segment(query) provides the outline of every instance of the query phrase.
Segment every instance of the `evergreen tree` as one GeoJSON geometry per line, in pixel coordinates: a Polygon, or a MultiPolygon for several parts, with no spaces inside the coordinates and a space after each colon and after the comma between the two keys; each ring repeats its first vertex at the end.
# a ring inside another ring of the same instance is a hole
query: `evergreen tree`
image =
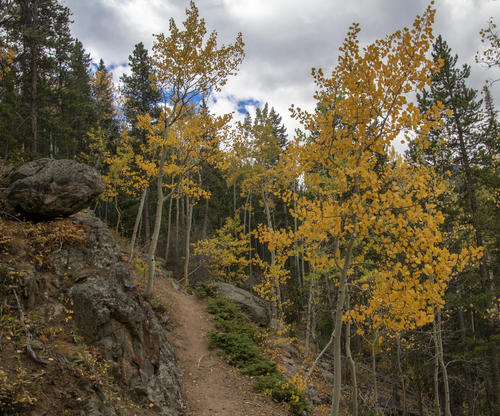
{"type": "Polygon", "coordinates": [[[73,157],[83,151],[86,134],[95,124],[96,117],[93,103],[91,77],[90,71],[91,59],[88,53],[84,49],[82,44],[79,40],[75,40],[71,46],[69,57],[68,67],[65,76],[65,81],[64,86],[61,92],[61,111],[60,116],[64,129],[62,133],[64,134],[64,153],[66,157],[73,157]]]}
{"type": "Polygon", "coordinates": [[[122,93],[125,100],[123,106],[124,114],[128,123],[131,128],[131,134],[135,136],[138,134],[137,127],[137,115],[149,114],[153,117],[157,118],[159,111],[154,109],[160,98],[160,94],[151,80],[153,71],[150,62],[147,49],[145,49],[143,43],[136,44],[133,53],[129,57],[129,65],[131,69],[131,75],[122,75],[121,80],[123,82],[122,93]]]}
{"type": "Polygon", "coordinates": [[[1,17],[1,30],[4,41],[9,48],[15,51],[15,57],[12,64],[10,77],[2,81],[2,102],[10,108],[4,109],[0,118],[3,128],[8,130],[13,137],[6,149],[5,156],[13,150],[12,145],[29,148],[33,155],[49,155],[56,156],[61,136],[62,126],[54,115],[60,113],[61,98],[72,40],[69,29],[70,10],[59,1],[45,0],[13,0],[7,3],[7,15],[1,17]]]}
{"type": "Polygon", "coordinates": [[[112,75],[106,67],[103,60],[101,59],[95,73],[92,78],[92,90],[94,102],[95,114],[96,114],[98,127],[102,129],[107,138],[116,138],[118,130],[117,115],[117,111],[115,103],[114,86],[112,79],[112,75]]]}
{"type": "MultiPolygon", "coordinates": [[[[483,110],[483,102],[478,97],[477,91],[467,86],[470,68],[467,64],[457,68],[458,56],[453,54],[446,42],[439,35],[433,46],[433,60],[443,62],[440,70],[433,75],[431,87],[417,95],[420,110],[426,112],[440,101],[446,110],[442,116],[443,126],[439,129],[431,130],[427,138],[428,146],[418,141],[411,143],[407,155],[411,160],[429,165],[444,176],[450,172],[454,190],[442,204],[446,215],[445,230],[448,235],[448,245],[458,247],[468,241],[484,248],[484,253],[477,271],[462,274],[458,280],[453,283],[449,292],[449,308],[457,314],[455,323],[450,321],[447,325],[459,325],[458,332],[463,334],[461,342],[469,341],[477,345],[468,347],[470,352],[478,347],[477,342],[470,339],[473,329],[480,332],[488,352],[487,357],[476,356],[472,358],[488,362],[481,373],[486,384],[487,397],[483,397],[483,408],[489,408],[490,414],[497,414],[500,388],[498,377],[498,357],[495,336],[498,325],[498,312],[495,299],[498,285],[498,265],[498,217],[500,213],[497,206],[492,208],[488,201],[498,194],[498,172],[495,167],[498,163],[498,124],[491,97],[486,93],[486,111],[483,110]],[[471,307],[477,322],[466,322],[464,313],[471,307]]],[[[448,339],[449,347],[454,346],[454,353],[460,353],[456,340],[448,339]]],[[[457,391],[458,397],[470,397],[472,395],[457,391]]],[[[479,367],[473,370],[480,375],[479,367]]]]}

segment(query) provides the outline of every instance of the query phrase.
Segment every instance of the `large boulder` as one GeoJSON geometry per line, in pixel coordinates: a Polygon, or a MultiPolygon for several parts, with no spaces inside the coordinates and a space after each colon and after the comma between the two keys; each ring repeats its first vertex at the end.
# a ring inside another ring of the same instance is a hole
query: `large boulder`
{"type": "Polygon", "coordinates": [[[267,326],[269,323],[269,315],[264,303],[260,299],[253,295],[248,291],[227,283],[221,282],[216,282],[215,285],[218,289],[221,296],[230,300],[241,307],[242,311],[248,315],[252,321],[267,326]]]}
{"type": "Polygon", "coordinates": [[[44,158],[16,166],[7,173],[6,178],[8,186],[7,193],[7,203],[17,211],[28,216],[44,218],[50,218],[70,215],[88,206],[104,189],[104,184],[100,175],[96,170],[89,166],[72,160],[64,159],[59,160],[44,158]]]}
{"type": "Polygon", "coordinates": [[[113,268],[109,277],[96,276],[88,276],[73,286],[70,292],[74,305],[74,316],[80,332],[85,336],[86,341],[96,346],[105,358],[114,364],[113,371],[115,378],[125,385],[131,395],[155,405],[161,415],[170,416],[185,415],[181,394],[182,386],[181,374],[177,364],[174,352],[163,329],[150,305],[139,297],[125,264],[119,264],[113,268]]]}

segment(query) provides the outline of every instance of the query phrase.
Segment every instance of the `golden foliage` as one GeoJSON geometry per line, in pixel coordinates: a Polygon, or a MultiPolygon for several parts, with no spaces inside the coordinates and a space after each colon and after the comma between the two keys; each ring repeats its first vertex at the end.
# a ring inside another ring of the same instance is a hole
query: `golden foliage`
{"type": "Polygon", "coordinates": [[[359,291],[364,302],[354,306],[349,318],[376,327],[383,326],[395,331],[415,328],[431,321],[435,308],[441,308],[445,288],[453,273],[462,270],[467,261],[478,256],[478,249],[465,249],[459,254],[452,254],[444,247],[440,227],[444,218],[434,201],[445,191],[444,184],[425,167],[411,166],[394,153],[390,145],[395,139],[406,141],[417,134],[424,145],[426,132],[439,125],[443,106],[438,104],[425,115],[407,98],[410,93],[427,85],[436,66],[427,56],[433,38],[431,28],[435,12],[430,6],[423,15],[416,18],[412,28],[400,30],[361,49],[358,42],[359,27],[356,23],[351,27],[341,48],[337,66],[328,77],[320,69],[312,71],[317,88],[317,110],[313,113],[296,108],[292,113],[314,137],[305,142],[297,138],[286,154],[287,171],[303,177],[307,195],[297,195],[290,191],[282,193],[286,202],[297,201],[297,207],[292,213],[300,222],[297,239],[304,241],[305,257],[317,271],[329,274],[340,286],[359,291]]]}
{"type": "Polygon", "coordinates": [[[245,236],[243,228],[238,217],[232,218],[228,217],[222,227],[216,231],[216,235],[212,238],[198,241],[194,246],[194,251],[195,255],[203,256],[207,259],[212,276],[217,279],[237,283],[244,282],[248,277],[246,274],[246,268],[252,263],[251,252],[249,245],[249,236],[245,236]]]}

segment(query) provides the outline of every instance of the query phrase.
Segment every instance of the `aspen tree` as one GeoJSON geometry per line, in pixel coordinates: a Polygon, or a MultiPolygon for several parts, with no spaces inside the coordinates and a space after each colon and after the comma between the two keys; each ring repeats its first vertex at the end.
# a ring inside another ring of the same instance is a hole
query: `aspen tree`
{"type": "MultiPolygon", "coordinates": [[[[164,176],[178,172],[177,164],[168,163],[168,157],[174,155],[172,146],[176,140],[175,125],[190,114],[196,114],[202,103],[202,98],[207,98],[212,92],[217,91],[226,83],[228,77],[235,74],[244,56],[242,36],[238,34],[233,45],[217,46],[217,33],[214,31],[208,35],[204,19],[200,18],[196,5],[191,1],[190,8],[186,10],[186,19],[183,23],[184,29],[179,29],[174,20],[170,20],[168,36],[161,34],[156,35],[152,51],[152,64],[154,72],[154,79],[166,103],[157,125],[153,128],[161,128],[161,134],[157,135],[158,129],[153,133],[151,118],[146,116],[142,117],[142,127],[150,129],[150,143],[156,146],[155,175],[157,199],[152,239],[148,253],[148,282],[145,296],[151,296],[153,288],[156,250],[160,231],[164,200],[164,176]]],[[[185,186],[179,182],[175,185],[179,187],[185,186]]]]}
{"type": "Polygon", "coordinates": [[[310,247],[305,260],[313,258],[322,270],[328,270],[338,289],[334,318],[333,346],[334,350],[334,380],[331,415],[338,416],[341,390],[341,342],[343,322],[348,318],[361,321],[368,315],[375,320],[380,316],[391,317],[390,324],[394,330],[420,326],[433,321],[434,305],[441,306],[445,288],[454,269],[459,269],[467,259],[451,254],[441,246],[442,236],[438,229],[444,218],[433,201],[445,188],[429,169],[409,165],[391,152],[391,143],[396,139],[408,140],[413,134],[426,135],[432,126],[437,128],[443,107],[437,104],[426,114],[421,113],[416,105],[408,100],[408,94],[427,85],[436,66],[427,56],[433,38],[432,27],[435,12],[430,5],[423,15],[416,17],[412,27],[400,30],[361,49],[358,40],[359,26],[354,23],[341,47],[337,65],[328,77],[320,70],[312,70],[317,89],[318,111],[311,113],[295,108],[294,114],[315,139],[303,144],[298,141],[290,149],[289,162],[298,175],[303,175],[308,194],[299,197],[287,191],[284,196],[288,203],[297,199],[297,209],[293,212],[302,223],[298,231],[310,247]],[[347,314],[344,309],[348,290],[357,279],[359,268],[372,262],[372,274],[359,284],[360,291],[371,291],[365,305],[353,306],[353,313],[347,314]]]}

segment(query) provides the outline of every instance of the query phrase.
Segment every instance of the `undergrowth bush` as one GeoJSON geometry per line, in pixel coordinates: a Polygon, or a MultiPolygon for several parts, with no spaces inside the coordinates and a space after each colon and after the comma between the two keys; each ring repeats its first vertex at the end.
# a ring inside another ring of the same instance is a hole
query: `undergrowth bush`
{"type": "Polygon", "coordinates": [[[288,382],[278,370],[276,365],[260,352],[257,346],[258,342],[257,332],[250,322],[247,316],[242,312],[238,306],[231,302],[221,298],[217,298],[209,301],[207,311],[215,316],[215,325],[218,331],[209,333],[210,348],[220,348],[228,362],[240,369],[241,373],[256,377],[254,388],[258,391],[262,391],[271,396],[274,400],[287,403],[293,413],[300,414],[308,408],[308,403],[304,395],[292,384],[288,382]]]}
{"type": "Polygon", "coordinates": [[[192,289],[191,287],[189,292],[201,298],[206,298],[208,297],[215,298],[217,295],[218,288],[210,283],[205,283],[203,282],[198,284],[194,287],[192,289]]]}

